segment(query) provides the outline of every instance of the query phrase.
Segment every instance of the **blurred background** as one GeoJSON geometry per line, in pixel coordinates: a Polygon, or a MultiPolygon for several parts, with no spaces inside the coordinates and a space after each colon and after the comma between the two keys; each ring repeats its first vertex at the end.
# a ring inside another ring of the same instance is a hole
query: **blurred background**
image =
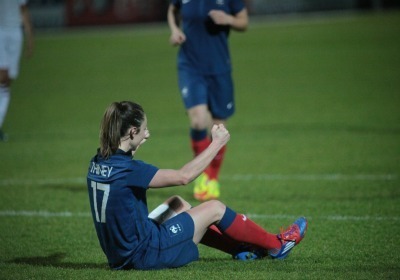
{"type": "MultiPolygon", "coordinates": [[[[36,28],[53,28],[98,25],[129,24],[143,22],[158,22],[166,20],[166,12],[169,1],[164,0],[65,0],[30,0],[29,5],[32,16],[33,23],[36,28]]],[[[314,12],[327,12],[369,10],[384,10],[396,8],[400,8],[400,0],[245,0],[247,6],[251,16],[261,15],[271,15],[298,14],[314,12]]]]}

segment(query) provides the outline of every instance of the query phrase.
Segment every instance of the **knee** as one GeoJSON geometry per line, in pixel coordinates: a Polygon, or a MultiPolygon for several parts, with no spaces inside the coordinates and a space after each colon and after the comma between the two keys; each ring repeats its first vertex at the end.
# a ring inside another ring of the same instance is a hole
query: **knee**
{"type": "Polygon", "coordinates": [[[199,130],[206,129],[210,126],[212,121],[208,110],[207,107],[202,105],[191,109],[188,112],[188,113],[190,120],[190,124],[192,128],[199,130]]]}
{"type": "Polygon", "coordinates": [[[205,129],[209,127],[209,125],[207,121],[207,118],[200,116],[192,116],[190,120],[190,124],[192,128],[197,130],[201,130],[205,129]]]}
{"type": "Polygon", "coordinates": [[[207,204],[207,208],[210,209],[211,209],[215,216],[215,219],[213,220],[217,221],[221,220],[226,210],[226,205],[221,202],[222,201],[216,200],[209,200],[211,201],[203,202],[207,204]]]}

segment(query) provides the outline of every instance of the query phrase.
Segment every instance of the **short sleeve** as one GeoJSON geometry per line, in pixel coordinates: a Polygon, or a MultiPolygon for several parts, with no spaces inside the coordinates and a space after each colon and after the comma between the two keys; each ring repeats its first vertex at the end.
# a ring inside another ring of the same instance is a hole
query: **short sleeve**
{"type": "Polygon", "coordinates": [[[181,0],[170,0],[170,3],[179,9],[181,6],[181,0]]]}
{"type": "Polygon", "coordinates": [[[136,160],[132,161],[132,170],[127,177],[127,184],[130,186],[146,188],[148,188],[149,185],[154,176],[157,172],[158,168],[150,164],[140,161],[136,160]]]}
{"type": "Polygon", "coordinates": [[[246,8],[246,7],[243,1],[241,0],[232,0],[231,3],[230,7],[233,15],[234,15],[240,12],[245,8],[246,8]]]}

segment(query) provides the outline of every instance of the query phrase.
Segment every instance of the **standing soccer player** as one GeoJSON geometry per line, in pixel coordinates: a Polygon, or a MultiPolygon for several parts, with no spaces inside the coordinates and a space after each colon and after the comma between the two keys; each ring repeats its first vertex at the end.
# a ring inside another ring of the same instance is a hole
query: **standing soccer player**
{"type": "Polygon", "coordinates": [[[7,135],[3,132],[2,128],[10,102],[10,89],[12,81],[17,78],[19,71],[19,64],[23,41],[23,31],[21,28],[22,25],[27,38],[27,52],[28,56],[31,56],[33,49],[33,38],[32,25],[27,5],[27,0],[0,0],[0,141],[7,141],[7,135]]]}
{"type": "MultiPolygon", "coordinates": [[[[178,66],[178,77],[181,94],[190,122],[190,135],[192,148],[195,156],[201,153],[211,142],[209,131],[213,124],[226,124],[227,119],[233,115],[235,110],[234,95],[234,87],[232,79],[232,69],[228,41],[230,30],[245,31],[248,25],[248,15],[247,10],[242,0],[212,0],[208,1],[182,0],[171,0],[168,12],[168,22],[171,32],[170,43],[175,46],[180,45],[177,62],[178,66]]],[[[196,180],[194,190],[194,197],[201,201],[218,198],[220,194],[220,188],[218,177],[226,148],[224,146],[218,153],[204,173],[196,180]]]]}
{"type": "Polygon", "coordinates": [[[207,201],[193,207],[179,196],[172,196],[149,214],[147,206],[147,190],[188,184],[203,171],[219,151],[230,140],[230,134],[223,124],[213,126],[211,130],[212,142],[204,151],[179,169],[160,169],[155,166],[133,158],[139,148],[150,136],[147,124],[147,117],[141,105],[128,101],[112,103],[105,111],[100,128],[100,148],[90,162],[87,177],[87,184],[92,216],[100,246],[105,254],[112,269],[140,269],[144,270],[180,267],[198,259],[199,255],[197,244],[201,243],[208,246],[222,251],[242,260],[261,258],[267,255],[276,259],[285,259],[289,253],[304,237],[307,227],[306,218],[298,218],[287,230],[277,234],[269,233],[246,216],[235,212],[218,200],[207,201]]]}

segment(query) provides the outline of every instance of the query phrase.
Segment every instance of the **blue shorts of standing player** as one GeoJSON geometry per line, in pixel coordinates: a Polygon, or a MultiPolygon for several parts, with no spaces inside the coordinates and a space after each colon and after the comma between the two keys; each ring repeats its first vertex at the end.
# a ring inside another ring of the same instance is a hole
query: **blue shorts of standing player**
{"type": "Polygon", "coordinates": [[[226,120],[233,115],[235,111],[234,92],[234,87],[232,77],[230,73],[227,73],[215,75],[205,75],[188,71],[181,69],[179,72],[179,86],[182,99],[187,110],[188,110],[199,105],[207,105],[209,111],[211,115],[212,119],[226,120]]]}

